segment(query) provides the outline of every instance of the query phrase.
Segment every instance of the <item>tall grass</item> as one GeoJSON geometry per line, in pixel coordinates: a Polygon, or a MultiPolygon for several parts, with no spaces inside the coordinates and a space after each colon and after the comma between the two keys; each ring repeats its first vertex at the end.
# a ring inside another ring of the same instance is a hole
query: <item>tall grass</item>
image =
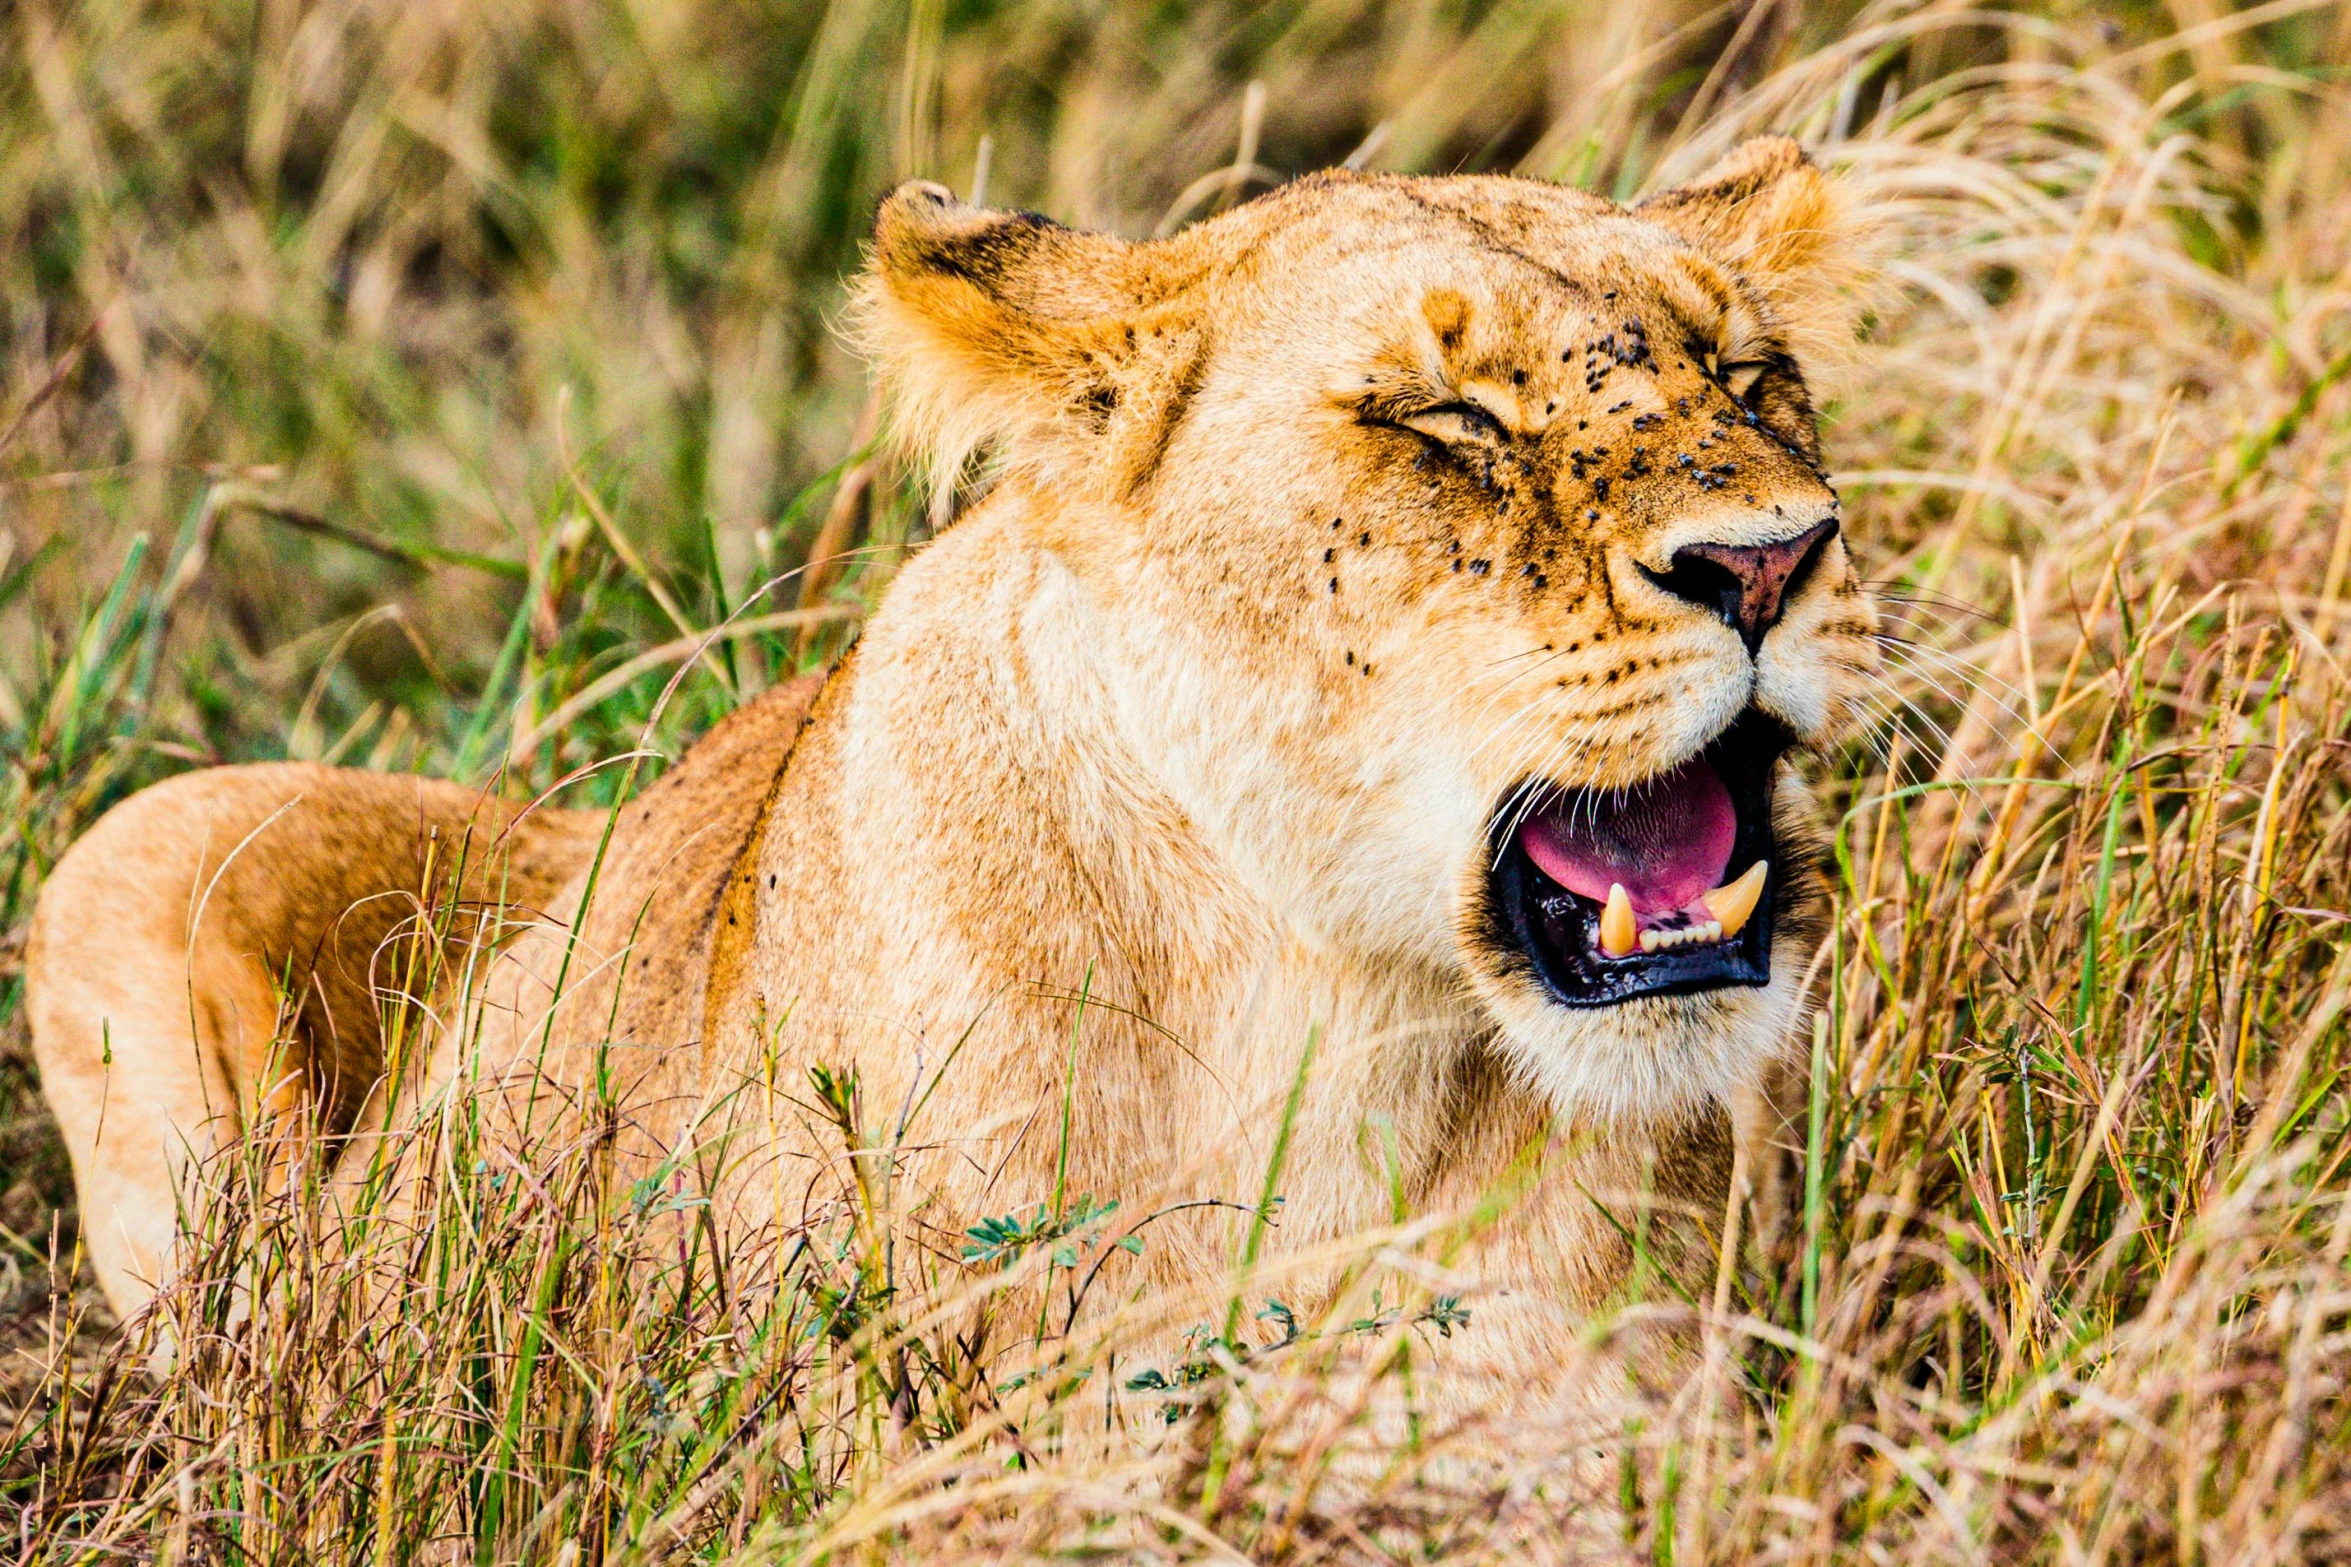
{"type": "MultiPolygon", "coordinates": [[[[2351,982],[2351,287],[2351,17],[2316,4],[2006,14],[1930,3],[1841,10],[1427,5],[775,7],[511,1],[487,7],[27,5],[0,19],[0,721],[8,737],[0,916],[11,931],[72,833],[137,783],[206,760],[299,754],[542,786],[640,741],[667,750],[769,680],[827,657],[927,518],[898,475],[868,463],[867,391],[824,332],[871,197],[904,173],[1143,233],[1320,163],[1523,169],[1627,194],[1674,179],[1751,130],[1794,130],[1871,195],[1888,221],[1888,280],[1826,433],[1859,551],[1895,610],[1882,722],[1816,770],[1834,809],[1838,916],[1816,977],[1823,1006],[1738,1202],[1710,1296],[1638,1278],[1593,1341],[1662,1317],[1694,1323],[1701,1358],[1680,1387],[1612,1396],[1550,1429],[1372,1420],[1477,1313],[1420,1213],[1352,1249],[1356,1290],[1301,1320],[1277,1276],[1237,1274],[1200,1301],[1127,1301],[1117,1269],[1138,1213],[1084,1193],[944,1219],[897,1251],[886,1178],[820,1226],[738,1257],[698,1243],[695,1173],[611,1192],[592,1141],[497,1166],[459,1118],[418,1129],[437,1172],[418,1214],[345,1254],[315,1244],[334,1207],[245,1154],[213,1171],[202,1286],[118,1337],[77,1277],[70,1202],[19,1051],[0,1070],[0,1210],[14,1283],[0,1477],[26,1558],[388,1562],[1107,1555],[1375,1560],[2278,1562],[2351,1559],[2351,1122],[2344,1089],[2351,982]],[[690,663],[697,633],[738,610],[761,624],[690,663]],[[166,1325],[183,1354],[152,1382],[140,1355],[166,1325]],[[1028,1314],[1089,1280],[1091,1313],[1028,1314]],[[993,1291],[999,1329],[973,1343],[970,1304],[993,1291]],[[225,1282],[257,1257],[248,1308],[225,1282]]],[[[770,1087],[825,1106],[860,1171],[889,1169],[889,1121],[837,1080],[770,1087]]]]}

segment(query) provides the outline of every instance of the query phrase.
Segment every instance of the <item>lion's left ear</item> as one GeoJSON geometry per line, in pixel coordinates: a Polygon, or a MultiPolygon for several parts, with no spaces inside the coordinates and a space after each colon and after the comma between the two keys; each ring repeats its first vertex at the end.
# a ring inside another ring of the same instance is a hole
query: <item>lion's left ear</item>
{"type": "Polygon", "coordinates": [[[1119,491],[1155,460],[1154,432],[1163,435],[1171,400],[1190,384],[1183,367],[1199,348],[1185,309],[1171,302],[1183,272],[1168,265],[1167,246],[1070,229],[1033,214],[975,209],[935,184],[914,181],[883,201],[856,303],[856,335],[890,393],[896,438],[928,464],[934,485],[952,484],[973,452],[984,449],[1005,466],[1049,474],[1073,488],[1119,491]]]}
{"type": "Polygon", "coordinates": [[[1816,167],[1795,140],[1767,136],[1742,143],[1695,180],[1645,200],[1635,210],[1639,216],[1673,232],[1756,288],[1770,301],[1791,339],[1790,348],[1807,365],[1849,350],[1874,247],[1872,229],[1848,190],[1816,167]]]}

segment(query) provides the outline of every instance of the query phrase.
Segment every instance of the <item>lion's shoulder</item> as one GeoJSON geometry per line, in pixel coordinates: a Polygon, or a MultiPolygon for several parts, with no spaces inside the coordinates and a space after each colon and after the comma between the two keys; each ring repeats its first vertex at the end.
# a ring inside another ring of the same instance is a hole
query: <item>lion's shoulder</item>
{"type": "Polygon", "coordinates": [[[825,679],[812,674],[774,686],[705,732],[663,776],[617,813],[602,859],[582,871],[572,891],[572,906],[585,908],[580,928],[587,948],[598,955],[602,967],[566,1003],[600,1013],[611,1007],[613,986],[619,986],[618,1010],[612,1013],[614,1037],[681,1043],[702,1037],[705,992],[730,913],[744,925],[726,896],[731,876],[752,847],[780,775],[825,679]]]}

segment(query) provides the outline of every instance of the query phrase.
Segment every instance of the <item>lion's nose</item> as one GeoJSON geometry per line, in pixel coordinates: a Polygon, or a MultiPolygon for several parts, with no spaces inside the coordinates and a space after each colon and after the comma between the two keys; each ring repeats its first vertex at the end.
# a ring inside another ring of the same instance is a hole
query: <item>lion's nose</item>
{"type": "Polygon", "coordinates": [[[1837,533],[1839,522],[1833,516],[1788,539],[1755,544],[1695,543],[1676,549],[1669,571],[1647,573],[1661,588],[1701,608],[1717,614],[1740,634],[1750,653],[1754,653],[1837,533]]]}

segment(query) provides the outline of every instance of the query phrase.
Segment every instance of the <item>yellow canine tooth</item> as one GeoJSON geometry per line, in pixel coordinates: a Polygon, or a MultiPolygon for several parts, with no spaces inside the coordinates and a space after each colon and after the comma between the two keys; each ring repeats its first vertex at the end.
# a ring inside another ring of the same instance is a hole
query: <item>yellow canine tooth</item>
{"type": "Polygon", "coordinates": [[[1759,860],[1735,881],[1702,894],[1700,900],[1714,920],[1719,922],[1721,939],[1735,937],[1750,917],[1758,901],[1768,873],[1768,862],[1759,860]]]}
{"type": "Polygon", "coordinates": [[[1606,955],[1622,957],[1631,953],[1638,943],[1637,923],[1628,895],[1622,885],[1612,883],[1608,899],[1600,920],[1599,933],[1601,946],[1606,955]]]}

